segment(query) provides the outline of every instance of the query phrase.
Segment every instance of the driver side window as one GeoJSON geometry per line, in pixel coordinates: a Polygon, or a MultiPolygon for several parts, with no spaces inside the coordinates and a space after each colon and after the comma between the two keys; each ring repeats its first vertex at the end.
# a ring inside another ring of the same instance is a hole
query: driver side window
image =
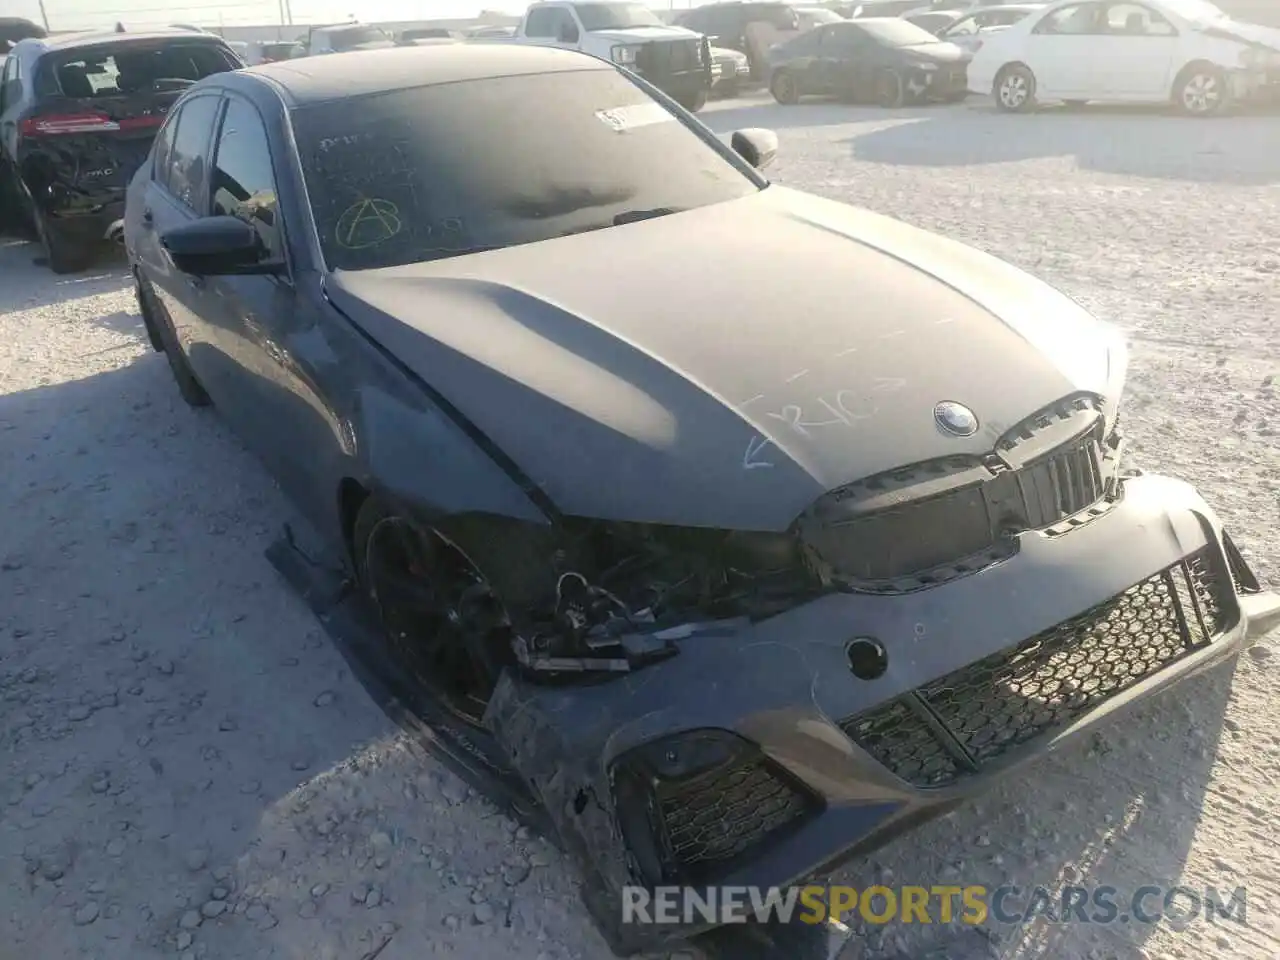
{"type": "Polygon", "coordinates": [[[1107,9],[1105,19],[1106,32],[1111,35],[1168,37],[1177,35],[1177,31],[1165,18],[1155,11],[1143,5],[1132,3],[1113,3],[1107,9]]]}
{"type": "Polygon", "coordinates": [[[1036,25],[1034,33],[1056,35],[1085,35],[1099,33],[1100,5],[1093,3],[1086,3],[1061,8],[1046,16],[1036,25]]]}
{"type": "Polygon", "coordinates": [[[969,36],[977,33],[978,29],[978,24],[975,17],[970,16],[951,26],[946,32],[945,37],[949,37],[969,36]]]}

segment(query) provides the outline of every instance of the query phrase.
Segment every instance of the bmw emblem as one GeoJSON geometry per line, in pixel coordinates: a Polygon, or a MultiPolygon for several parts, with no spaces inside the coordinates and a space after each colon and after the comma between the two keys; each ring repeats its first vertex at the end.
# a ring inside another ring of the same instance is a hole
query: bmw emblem
{"type": "Polygon", "coordinates": [[[944,401],[937,404],[934,408],[934,418],[937,425],[943,432],[956,437],[966,437],[971,436],[977,432],[979,424],[977,417],[969,408],[959,403],[951,401],[944,401]]]}

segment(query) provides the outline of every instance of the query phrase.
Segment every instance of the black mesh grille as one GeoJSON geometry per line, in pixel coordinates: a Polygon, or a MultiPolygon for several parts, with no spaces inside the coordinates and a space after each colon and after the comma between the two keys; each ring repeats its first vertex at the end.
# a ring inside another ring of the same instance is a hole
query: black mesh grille
{"type": "Polygon", "coordinates": [[[1105,603],[1009,649],[997,653],[841,724],[852,740],[901,778],[919,787],[942,787],[1042,734],[1072,722],[1090,710],[1212,640],[1230,626],[1238,613],[1228,577],[1214,548],[1205,548],[1178,564],[1135,585],[1105,603]]]}
{"type": "Polygon", "coordinates": [[[760,843],[781,828],[804,816],[809,807],[805,797],[772,772],[765,758],[757,755],[725,767],[681,781],[659,781],[657,785],[657,803],[670,858],[681,874],[697,873],[714,864],[730,860],[760,843]]]}
{"type": "Polygon", "coordinates": [[[847,485],[821,499],[802,522],[802,535],[818,559],[828,565],[836,577],[871,592],[903,592],[976,571],[1008,555],[1015,533],[1051,528],[1069,518],[1084,522],[1105,510],[1116,471],[1115,451],[1104,441],[1104,419],[1094,403],[1079,398],[1033,418],[1006,434],[992,454],[981,458],[957,456],[917,464],[847,485]],[[1010,452],[1036,443],[1038,436],[1069,426],[1079,430],[1068,443],[1024,463],[1010,452]]]}

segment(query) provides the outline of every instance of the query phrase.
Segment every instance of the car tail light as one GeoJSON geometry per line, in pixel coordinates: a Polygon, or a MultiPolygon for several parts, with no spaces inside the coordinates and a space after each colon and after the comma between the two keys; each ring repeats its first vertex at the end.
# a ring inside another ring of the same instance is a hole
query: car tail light
{"type": "Polygon", "coordinates": [[[108,117],[97,113],[79,113],[75,114],[53,115],[27,118],[22,121],[20,129],[23,136],[43,136],[115,131],[119,129],[119,125],[108,117]]]}
{"type": "Polygon", "coordinates": [[[21,122],[20,131],[23,136],[30,137],[52,136],[71,134],[99,133],[147,129],[160,126],[164,119],[164,114],[155,114],[124,118],[118,122],[101,113],[87,112],[83,113],[50,115],[26,118],[21,122]]]}

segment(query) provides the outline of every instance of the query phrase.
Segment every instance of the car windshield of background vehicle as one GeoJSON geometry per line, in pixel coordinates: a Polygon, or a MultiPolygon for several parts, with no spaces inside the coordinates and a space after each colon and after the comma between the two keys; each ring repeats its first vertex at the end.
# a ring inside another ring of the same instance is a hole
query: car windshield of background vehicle
{"type": "Polygon", "coordinates": [[[650,9],[642,3],[584,3],[573,5],[585,30],[592,31],[650,26],[664,26],[663,21],[650,9]]]}
{"type": "Polygon", "coordinates": [[[382,43],[390,41],[391,37],[374,27],[353,27],[327,31],[332,50],[347,50],[368,43],[382,43]]]}
{"type": "Polygon", "coordinates": [[[95,46],[56,54],[42,63],[37,75],[37,94],[41,96],[62,96],[75,99],[108,98],[153,91],[171,81],[191,83],[210,75],[238,67],[219,44],[186,42],[141,47],[136,44],[95,46]]]}
{"type": "Polygon", "coordinates": [[[894,47],[903,47],[937,42],[937,38],[927,31],[905,20],[899,19],[888,19],[881,21],[854,21],[859,28],[882,45],[894,47]]]}
{"type": "Polygon", "coordinates": [[[618,71],[595,69],[442,84],[307,105],[291,114],[311,205],[326,261],[332,269],[365,269],[436,260],[471,252],[530,243],[736,199],[762,189],[756,181],[618,71]]]}

